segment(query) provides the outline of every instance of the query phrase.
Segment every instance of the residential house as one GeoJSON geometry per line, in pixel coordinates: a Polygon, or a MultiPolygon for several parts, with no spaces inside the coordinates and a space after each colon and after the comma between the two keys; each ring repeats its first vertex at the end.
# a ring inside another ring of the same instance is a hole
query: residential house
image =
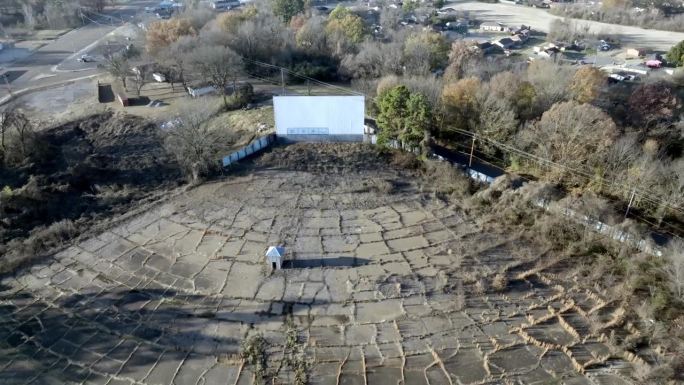
{"type": "Polygon", "coordinates": [[[493,44],[498,46],[506,50],[514,48],[517,44],[510,38],[506,37],[500,39],[493,42],[493,44]]]}
{"type": "Polygon", "coordinates": [[[511,29],[511,35],[516,36],[518,37],[519,41],[523,42],[528,40],[530,37],[532,32],[531,27],[523,25],[519,26],[521,27],[518,27],[511,29]]]}
{"type": "Polygon", "coordinates": [[[509,32],[510,28],[505,25],[501,23],[493,22],[483,22],[480,26],[480,31],[485,32],[509,32]]]}
{"type": "Polygon", "coordinates": [[[522,39],[521,35],[514,35],[510,37],[510,40],[513,41],[513,42],[516,47],[520,47],[524,42],[523,37],[522,39]]]}
{"type": "Polygon", "coordinates": [[[447,22],[445,25],[446,29],[451,31],[455,31],[458,33],[466,34],[468,31],[468,22],[465,20],[459,19],[461,20],[447,22]]]}
{"type": "Polygon", "coordinates": [[[484,41],[486,42],[480,42],[476,43],[473,47],[475,47],[480,50],[485,54],[489,54],[497,52],[501,52],[501,47],[492,43],[488,41],[484,41]]]}

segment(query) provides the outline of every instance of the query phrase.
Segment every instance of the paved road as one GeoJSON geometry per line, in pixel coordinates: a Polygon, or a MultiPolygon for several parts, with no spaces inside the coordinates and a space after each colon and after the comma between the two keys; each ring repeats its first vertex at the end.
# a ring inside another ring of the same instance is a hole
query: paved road
{"type": "MultiPolygon", "coordinates": [[[[472,17],[485,21],[494,21],[509,24],[520,24],[531,25],[534,29],[544,32],[548,32],[552,21],[561,18],[551,14],[546,10],[517,5],[498,3],[486,3],[467,0],[458,0],[456,1],[449,1],[445,7],[469,11],[472,17]]],[[[664,31],[581,20],[574,20],[581,26],[588,26],[591,33],[608,33],[614,35],[622,41],[624,45],[631,45],[662,50],[668,50],[673,46],[684,39],[684,33],[664,31]]]]}
{"type": "MultiPolygon", "coordinates": [[[[11,89],[15,91],[27,88],[40,87],[47,84],[57,83],[95,74],[99,71],[96,63],[78,63],[76,59],[82,54],[87,52],[107,35],[123,24],[131,19],[146,6],[156,4],[157,0],[137,0],[115,8],[106,10],[99,16],[93,16],[85,20],[88,24],[67,33],[50,43],[34,51],[31,55],[4,66],[8,73],[11,89]]],[[[0,100],[10,93],[4,81],[0,85],[0,100]]]]}

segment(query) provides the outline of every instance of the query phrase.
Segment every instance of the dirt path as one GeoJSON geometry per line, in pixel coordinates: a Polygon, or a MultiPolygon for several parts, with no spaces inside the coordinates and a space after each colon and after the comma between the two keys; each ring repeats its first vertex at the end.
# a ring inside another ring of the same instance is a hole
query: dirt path
{"type": "MultiPolygon", "coordinates": [[[[563,18],[550,14],[547,10],[528,7],[527,6],[498,3],[487,3],[468,0],[460,0],[456,1],[450,1],[444,6],[460,10],[470,11],[471,15],[478,20],[498,22],[511,25],[520,24],[530,25],[534,29],[544,32],[548,32],[552,21],[563,18]]],[[[579,26],[588,26],[590,32],[597,33],[608,33],[617,36],[625,46],[632,46],[643,47],[666,51],[684,39],[684,33],[649,29],[575,19],[579,26]]]]}

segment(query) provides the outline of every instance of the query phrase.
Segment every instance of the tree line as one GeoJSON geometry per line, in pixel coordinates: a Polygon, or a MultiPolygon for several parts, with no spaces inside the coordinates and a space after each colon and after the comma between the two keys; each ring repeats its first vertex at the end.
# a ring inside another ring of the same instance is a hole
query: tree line
{"type": "Polygon", "coordinates": [[[590,190],[625,201],[630,198],[621,181],[640,191],[650,191],[657,200],[637,199],[632,204],[654,218],[680,220],[684,193],[684,142],[682,136],[682,81],[678,77],[671,81],[645,79],[640,83],[609,84],[606,74],[591,66],[571,66],[548,61],[537,61],[527,64],[521,57],[486,54],[474,44],[459,40],[449,44],[443,35],[431,28],[407,27],[399,22],[415,15],[427,15],[423,22],[430,25],[435,9],[431,3],[412,9],[384,7],[373,20],[366,12],[358,12],[339,6],[326,15],[297,0],[271,0],[238,10],[200,17],[201,12],[189,10],[178,18],[152,23],[147,33],[147,51],[168,69],[175,80],[184,83],[194,75],[222,89],[245,73],[255,74],[262,70],[255,61],[281,66],[300,74],[323,80],[345,81],[373,99],[368,111],[378,119],[380,143],[393,143],[425,152],[433,140],[452,147],[471,143],[462,132],[474,133],[484,139],[478,142],[478,150],[503,166],[529,173],[576,191],[590,190]],[[540,166],[538,162],[505,150],[501,145],[510,146],[531,155],[566,167],[565,171],[556,167],[540,166]]]}
{"type": "Polygon", "coordinates": [[[6,0],[4,4],[0,7],[1,13],[8,17],[14,15],[12,24],[16,26],[23,26],[30,29],[55,28],[68,28],[77,26],[82,23],[81,13],[83,9],[99,12],[103,10],[106,5],[110,3],[110,0],[76,0],[72,1],[52,0],[6,0]]]}

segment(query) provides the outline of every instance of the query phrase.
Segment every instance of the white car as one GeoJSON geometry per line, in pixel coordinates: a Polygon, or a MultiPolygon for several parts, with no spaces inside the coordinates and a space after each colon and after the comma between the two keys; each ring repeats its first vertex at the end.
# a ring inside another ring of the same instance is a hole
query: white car
{"type": "Polygon", "coordinates": [[[618,74],[613,74],[609,75],[609,78],[612,79],[617,82],[621,82],[626,80],[627,79],[623,76],[618,74]]]}
{"type": "Polygon", "coordinates": [[[449,14],[456,13],[456,11],[454,8],[448,7],[449,8],[444,8],[437,10],[437,13],[441,15],[445,14],[449,14]]]}

